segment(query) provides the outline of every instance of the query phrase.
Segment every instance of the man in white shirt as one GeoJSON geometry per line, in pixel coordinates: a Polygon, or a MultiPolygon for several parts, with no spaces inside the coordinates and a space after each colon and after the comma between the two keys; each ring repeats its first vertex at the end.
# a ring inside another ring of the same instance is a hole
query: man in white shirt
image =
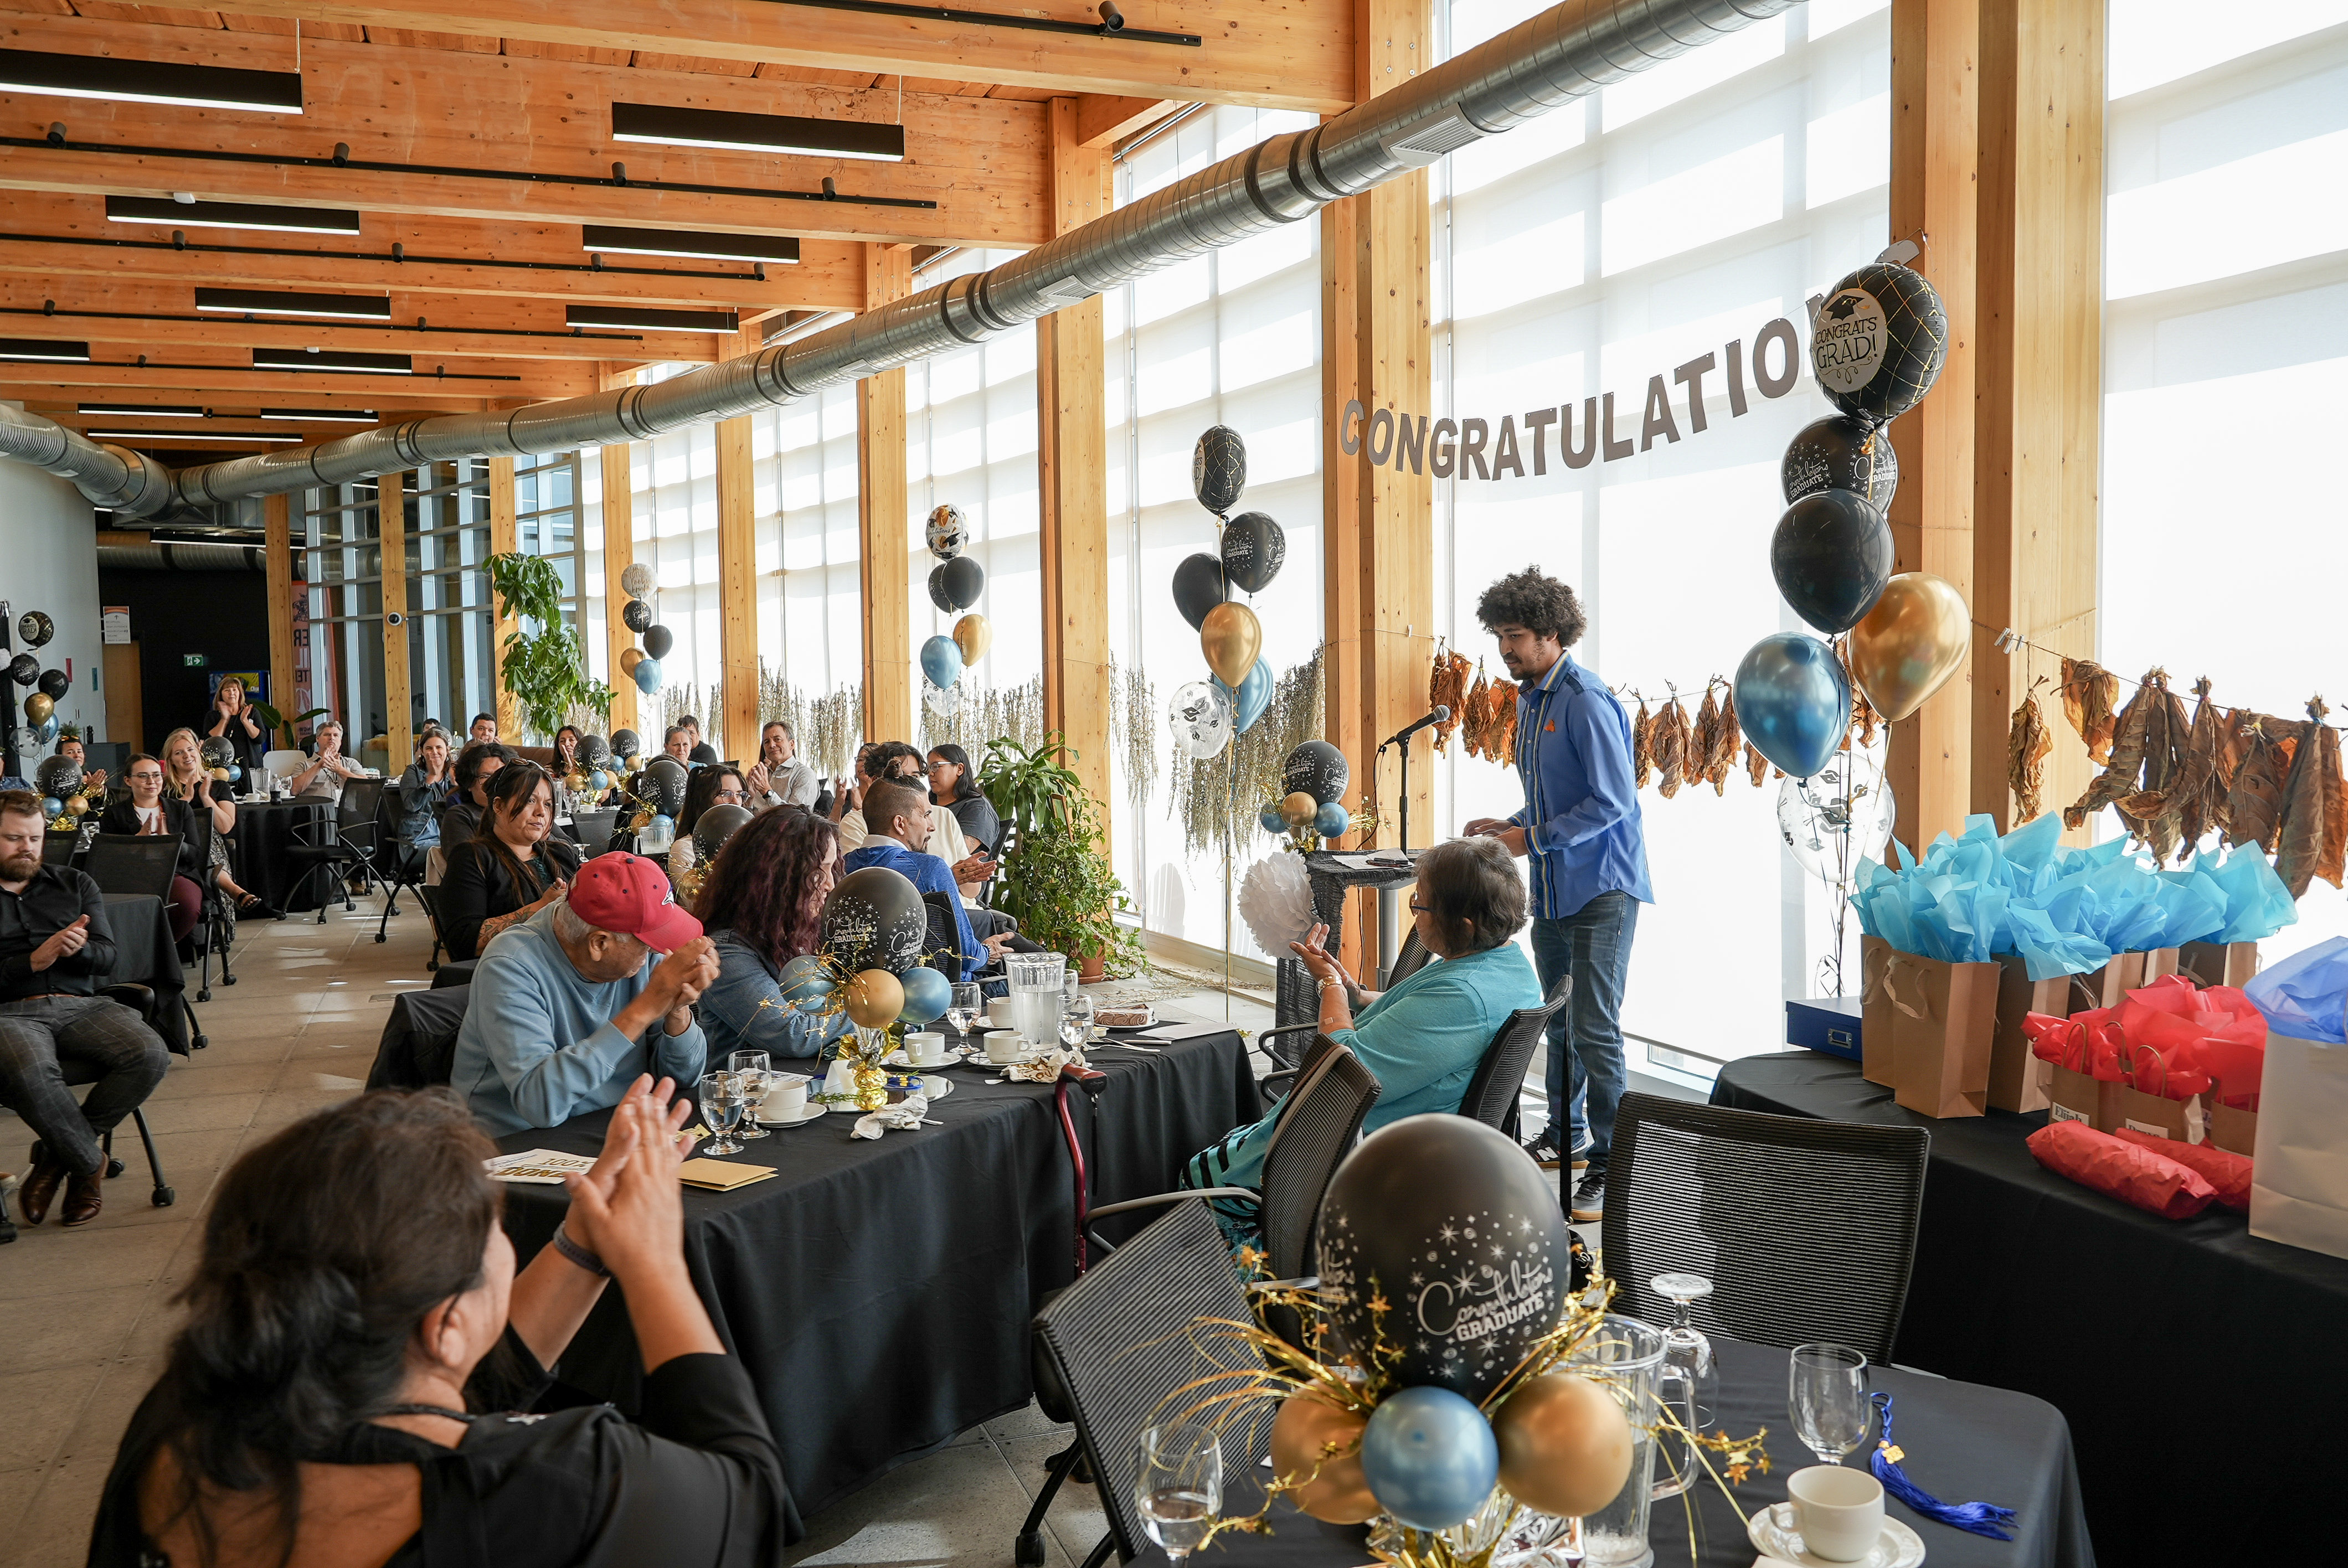
{"type": "Polygon", "coordinates": [[[750,765],[744,784],[753,797],[767,805],[791,804],[811,809],[819,791],[814,769],[796,756],[795,734],[787,721],[769,721],[762,729],[759,757],[750,765]]]}

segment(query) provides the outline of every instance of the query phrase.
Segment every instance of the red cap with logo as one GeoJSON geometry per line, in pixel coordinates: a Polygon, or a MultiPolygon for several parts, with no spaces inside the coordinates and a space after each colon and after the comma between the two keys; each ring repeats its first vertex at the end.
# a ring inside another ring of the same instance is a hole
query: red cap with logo
{"type": "Polygon", "coordinates": [[[611,932],[633,936],[664,955],[704,935],[700,921],[676,904],[670,880],[656,862],[633,854],[613,851],[588,860],[574,878],[566,900],[574,913],[591,926],[611,932]]]}

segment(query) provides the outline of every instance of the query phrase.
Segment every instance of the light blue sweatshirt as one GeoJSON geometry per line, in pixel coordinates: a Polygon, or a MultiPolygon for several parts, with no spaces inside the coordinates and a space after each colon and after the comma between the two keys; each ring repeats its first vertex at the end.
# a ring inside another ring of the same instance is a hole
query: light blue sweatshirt
{"type": "Polygon", "coordinates": [[[484,951],[474,973],[466,1014],[457,1044],[450,1081],[493,1138],[530,1128],[551,1128],[584,1113],[617,1104],[639,1073],[671,1077],[684,1089],[696,1083],[705,1060],[705,1040],[697,1022],[682,1034],[669,1037],[657,1020],[648,1035],[653,1045],[622,1035],[611,1021],[643,991],[659,955],[649,955],[637,975],[601,984],[583,980],[561,947],[553,928],[554,905],[501,932],[484,951]]]}

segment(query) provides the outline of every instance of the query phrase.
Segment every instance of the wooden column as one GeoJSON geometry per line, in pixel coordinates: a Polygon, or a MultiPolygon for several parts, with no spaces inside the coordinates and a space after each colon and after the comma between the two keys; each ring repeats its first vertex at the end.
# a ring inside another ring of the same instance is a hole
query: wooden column
{"type": "Polygon", "coordinates": [[[387,751],[385,773],[394,778],[407,766],[413,753],[412,697],[407,616],[405,472],[393,472],[378,477],[378,544],[382,566],[381,589],[387,751]]]}
{"type": "MultiPolygon", "coordinates": [[[[906,374],[901,367],[862,378],[858,384],[859,495],[860,534],[860,566],[865,608],[863,658],[865,739],[913,741],[914,733],[910,609],[910,561],[906,466],[906,374]]],[[[864,248],[867,310],[903,296],[911,291],[911,251],[905,247],[868,243],[864,248]]]]}
{"type": "Polygon", "coordinates": [[[622,585],[622,577],[633,560],[630,445],[616,442],[600,448],[606,611],[606,639],[609,682],[613,694],[607,723],[609,731],[637,728],[638,692],[633,678],[622,672],[621,658],[628,649],[637,646],[636,634],[627,629],[623,616],[630,599],[622,585]]]}
{"type": "MultiPolygon", "coordinates": [[[[288,717],[299,711],[294,697],[297,680],[294,622],[294,585],[290,526],[290,496],[280,492],[263,497],[266,548],[265,563],[270,664],[270,704],[288,717]]],[[[268,737],[273,749],[285,743],[283,733],[268,737]]]]}
{"type": "MultiPolygon", "coordinates": [[[[1982,623],[2013,628],[2030,642],[2079,658],[2096,652],[2103,213],[2104,0],[1981,0],[1978,419],[1974,493],[1974,617],[1982,623]]],[[[2026,650],[2000,652],[1991,633],[1977,630],[1972,671],[1971,807],[2014,826],[2005,763],[2012,712],[2039,677],[2038,702],[2056,737],[2045,768],[2041,810],[2057,810],[2084,793],[2094,768],[2059,714],[2060,658],[2026,650]]]]}
{"type": "MultiPolygon", "coordinates": [[[[1038,461],[1043,620],[1044,728],[1062,733],[1072,753],[1071,763],[1107,824],[1112,799],[1109,732],[1108,534],[1106,481],[1104,303],[1097,296],[1045,317],[1037,323],[1038,461]]],[[[1113,204],[1113,163],[1105,149],[1082,146],[1078,98],[1056,97],[1049,102],[1051,201],[1056,236],[1107,213],[1113,204]]]]}
{"type": "MultiPolygon", "coordinates": [[[[759,704],[755,518],[751,416],[745,415],[717,422],[716,428],[722,674],[720,692],[711,694],[712,722],[723,730],[718,752],[747,763],[756,757],[759,704]]],[[[758,352],[760,331],[754,326],[737,333],[726,357],[758,352]]]]}
{"type": "MultiPolygon", "coordinates": [[[[511,553],[518,549],[518,523],[515,462],[512,457],[494,457],[489,460],[490,549],[492,556],[511,553]]],[[[518,620],[502,614],[501,602],[491,589],[493,685],[499,737],[509,744],[515,743],[520,734],[520,707],[503,681],[504,647],[507,638],[519,630],[518,620]]],[[[469,723],[469,715],[452,715],[452,723],[469,723]]]]}
{"type": "MultiPolygon", "coordinates": [[[[1892,0],[1890,240],[1913,239],[1922,249],[1912,265],[1934,283],[1948,314],[1952,344],[1940,382],[1918,407],[1890,426],[1902,477],[1890,513],[1899,571],[1924,571],[1943,578],[1973,601],[1976,308],[1980,0],[1892,0]]],[[[1948,683],[1912,716],[1891,728],[1888,773],[1898,807],[1896,836],[1917,850],[1941,831],[1958,832],[1972,803],[1973,702],[1970,672],[1948,683]]]]}

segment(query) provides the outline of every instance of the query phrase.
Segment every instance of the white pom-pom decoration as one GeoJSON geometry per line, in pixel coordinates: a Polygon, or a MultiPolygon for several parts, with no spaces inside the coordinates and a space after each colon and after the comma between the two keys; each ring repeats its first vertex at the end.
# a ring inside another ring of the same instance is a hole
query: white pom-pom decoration
{"type": "Polygon", "coordinates": [[[1283,851],[1269,856],[1248,870],[1238,895],[1238,909],[1262,951],[1274,958],[1288,957],[1288,943],[1303,938],[1315,920],[1308,876],[1302,856],[1283,851]]]}

